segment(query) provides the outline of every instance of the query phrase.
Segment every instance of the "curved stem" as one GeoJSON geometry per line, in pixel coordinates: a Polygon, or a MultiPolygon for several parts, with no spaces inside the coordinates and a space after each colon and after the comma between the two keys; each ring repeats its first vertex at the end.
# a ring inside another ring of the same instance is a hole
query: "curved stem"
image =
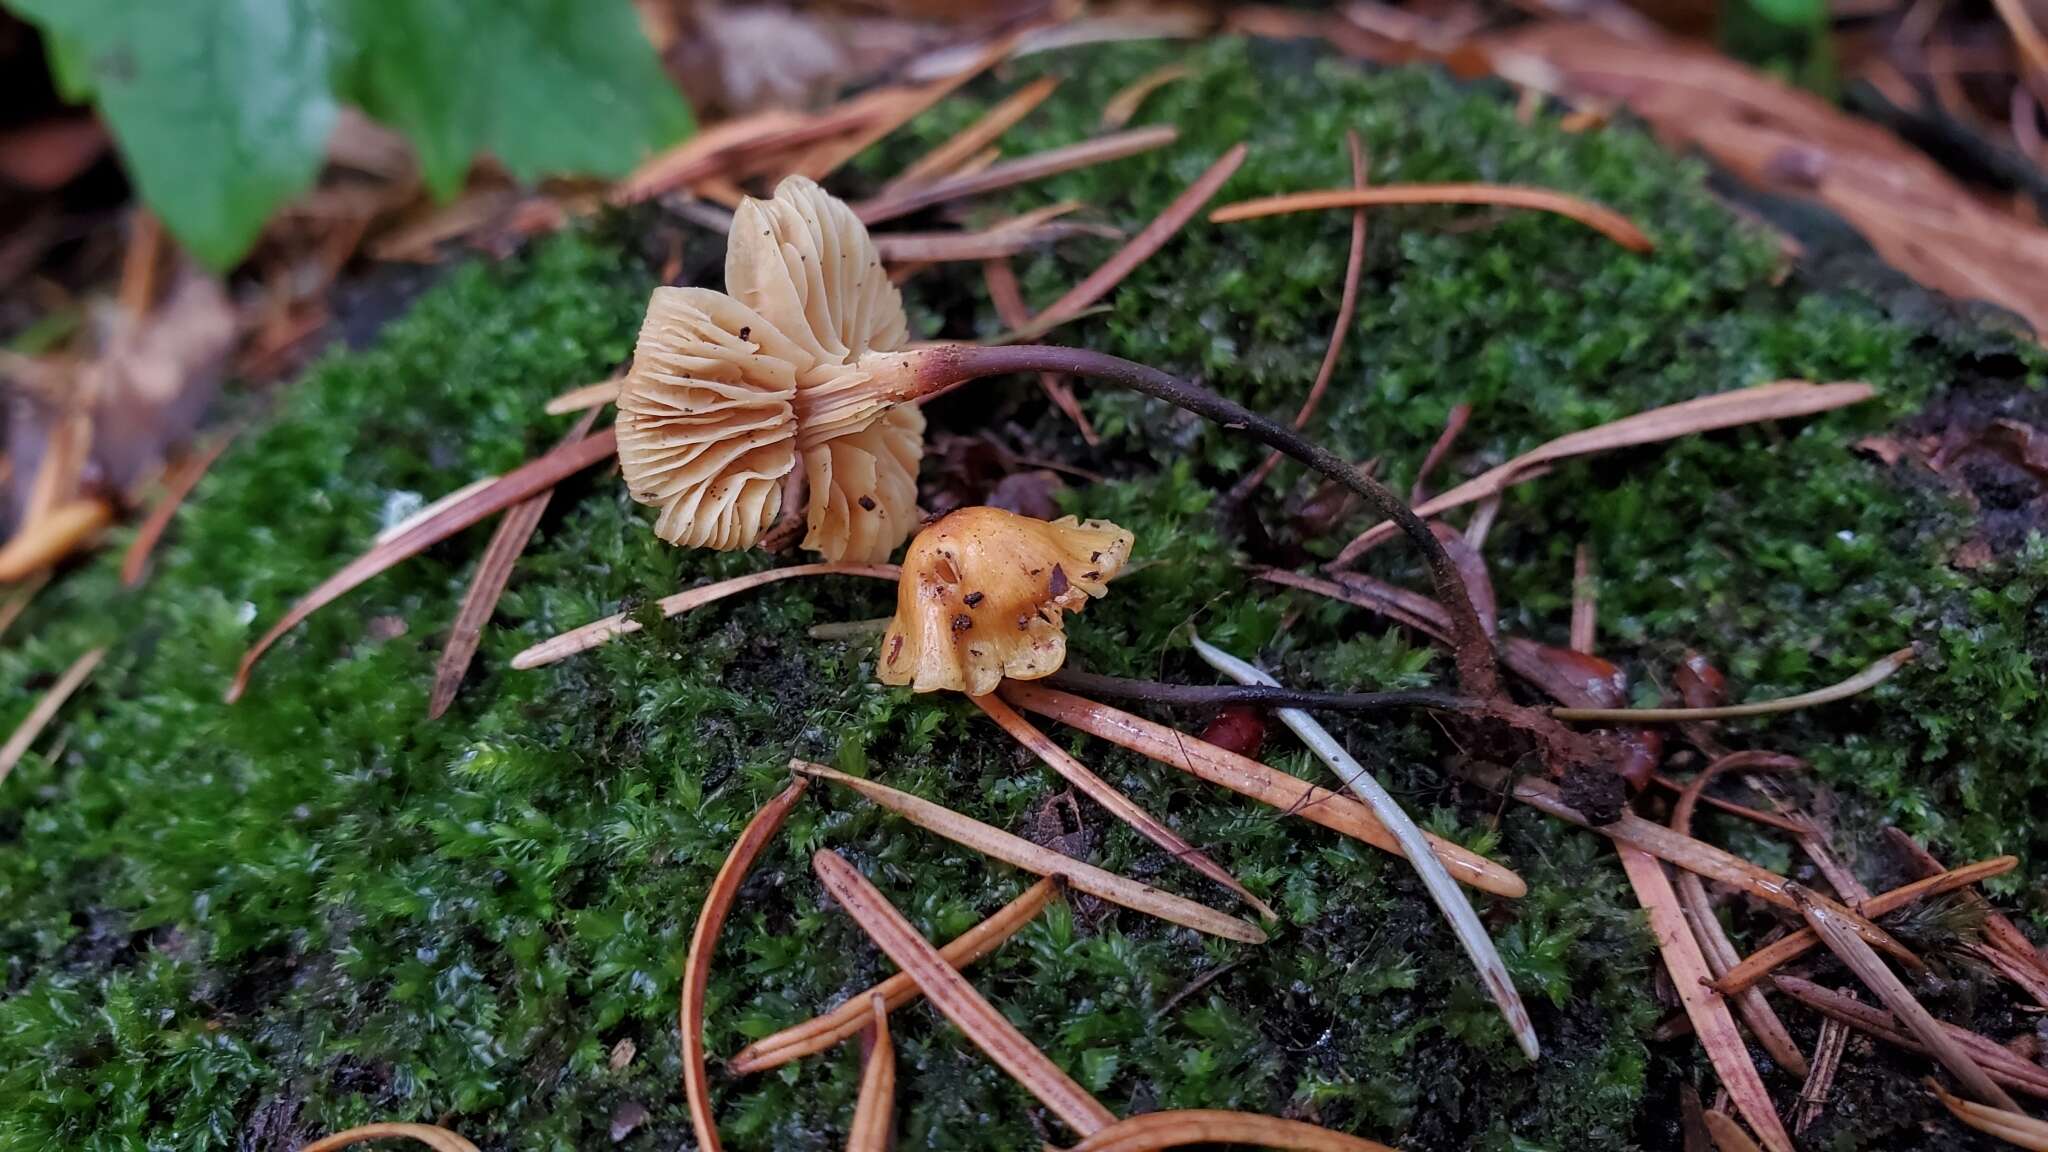
{"type": "Polygon", "coordinates": [[[1468,695],[1488,699],[1500,694],[1496,654],[1480,623],[1458,569],[1427,525],[1393,492],[1340,457],[1289,428],[1196,385],[1144,365],[1087,349],[1040,345],[1013,345],[996,347],[952,346],[932,349],[918,372],[919,399],[932,397],[977,377],[1004,374],[1054,372],[1100,379],[1170,403],[1229,428],[1245,430],[1250,436],[1339,482],[1362,497],[1373,510],[1394,523],[1422,553],[1428,565],[1436,596],[1451,616],[1459,682],[1468,695]]]}
{"type": "Polygon", "coordinates": [[[1372,712],[1409,708],[1466,711],[1484,708],[1483,702],[1445,692],[1407,691],[1352,693],[1299,690],[1253,685],[1188,685],[1122,678],[1063,668],[1043,680],[1046,685],[1093,697],[1107,697],[1171,707],[1199,707],[1245,705],[1339,712],[1372,712]]]}

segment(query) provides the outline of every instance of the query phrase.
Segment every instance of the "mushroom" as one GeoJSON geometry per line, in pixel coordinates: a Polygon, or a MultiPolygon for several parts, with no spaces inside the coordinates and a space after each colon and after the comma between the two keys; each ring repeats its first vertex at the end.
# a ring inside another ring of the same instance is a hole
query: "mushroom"
{"type": "Polygon", "coordinates": [[[896,613],[884,638],[877,676],[884,684],[910,684],[915,691],[958,690],[977,697],[993,692],[1005,677],[1023,680],[1047,676],[1058,669],[1066,657],[1062,612],[1080,610],[1090,598],[1104,595],[1109,581],[1127,562],[1134,539],[1129,532],[1107,521],[1064,518],[1049,523],[991,507],[968,507],[949,514],[918,533],[902,564],[896,613]]]}

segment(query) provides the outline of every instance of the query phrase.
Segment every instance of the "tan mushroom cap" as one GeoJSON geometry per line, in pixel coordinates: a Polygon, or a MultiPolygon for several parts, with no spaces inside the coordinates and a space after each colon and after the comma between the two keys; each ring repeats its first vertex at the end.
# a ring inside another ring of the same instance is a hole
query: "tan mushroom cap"
{"type": "Polygon", "coordinates": [[[918,533],[902,564],[896,614],[884,638],[877,674],[884,684],[909,684],[917,691],[956,690],[979,696],[994,690],[1004,678],[1033,679],[1049,675],[1062,665],[1066,652],[1062,611],[1079,611],[1090,598],[1105,595],[1108,581],[1129,561],[1133,534],[1107,521],[1068,518],[1047,522],[990,507],[969,507],[951,513],[918,533]]]}
{"type": "Polygon", "coordinates": [[[746,199],[735,213],[725,265],[729,296],[701,289],[656,289],[620,398],[619,440],[621,464],[635,499],[661,509],[655,531],[674,544],[729,549],[749,548],[780,512],[781,482],[802,455],[810,490],[804,546],[832,561],[871,562],[886,559],[917,525],[915,477],[923,452],[924,419],[914,406],[877,398],[915,369],[915,354],[903,352],[908,328],[898,289],[889,280],[866,228],[846,205],[806,178],[784,179],[770,200],[746,199]]]}

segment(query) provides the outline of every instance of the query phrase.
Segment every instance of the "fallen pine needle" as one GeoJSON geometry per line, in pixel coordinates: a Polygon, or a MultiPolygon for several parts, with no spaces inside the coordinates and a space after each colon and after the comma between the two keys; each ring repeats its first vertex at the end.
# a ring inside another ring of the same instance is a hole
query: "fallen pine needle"
{"type": "Polygon", "coordinates": [[[1743,1041],[1726,1002],[1704,985],[1710,974],[1704,957],[1686,924],[1678,900],[1661,863],[1648,853],[1622,842],[1615,846],[1640,904],[1644,907],[1662,959],[1694,1031],[1732,1101],[1771,1152],[1792,1152],[1793,1147],[1743,1041]]]}
{"type": "Polygon", "coordinates": [[[1208,877],[1253,907],[1267,922],[1279,919],[1276,910],[1247,889],[1227,870],[1059,746],[996,695],[970,696],[970,701],[1057,774],[1108,811],[1181,862],[1208,877]]]}
{"type": "MultiPolygon", "coordinates": [[[[1441,863],[1423,832],[1370,772],[1352,758],[1335,738],[1308,714],[1297,709],[1282,708],[1275,711],[1284,724],[1355,793],[1367,803],[1396,840],[1434,902],[1442,912],[1529,1061],[1540,1058],[1540,1046],[1531,1021],[1511,977],[1471,903],[1441,863]]],[[[1279,682],[1256,667],[1192,635],[1190,640],[1200,658],[1238,683],[1279,687],[1279,682]]]]}
{"type": "Polygon", "coordinates": [[[1048,98],[1059,84],[1059,78],[1048,76],[1026,85],[993,106],[976,121],[911,164],[882,188],[881,195],[886,197],[901,192],[910,186],[953,174],[959,166],[996,141],[1048,98]]]}
{"type": "Polygon", "coordinates": [[[410,1123],[372,1123],[329,1135],[304,1146],[299,1152],[330,1152],[371,1140],[390,1139],[409,1139],[441,1152],[479,1152],[476,1145],[458,1134],[437,1125],[410,1123]]]}
{"type": "Polygon", "coordinates": [[[398,521],[379,530],[373,538],[373,545],[383,545],[404,535],[464,500],[496,483],[500,477],[493,475],[485,475],[441,496],[398,521]]]}
{"type": "Polygon", "coordinates": [[[1080,236],[1103,236],[1105,227],[1090,224],[1056,222],[1034,225],[1002,225],[974,232],[950,231],[876,234],[872,238],[879,256],[890,265],[982,261],[1004,258],[1080,236]]]}
{"type": "Polygon", "coordinates": [[[857,216],[868,226],[894,219],[943,203],[978,195],[1158,149],[1176,140],[1177,129],[1161,126],[1110,134],[1076,144],[1000,162],[972,175],[951,177],[871,199],[853,206],[857,216]]]}
{"type": "Polygon", "coordinates": [[[2012,956],[1998,947],[1977,944],[1967,946],[1967,950],[1994,968],[2028,995],[2038,1008],[2048,1008],[2048,981],[2037,967],[2012,956]]]}
{"type": "Polygon", "coordinates": [[[0,546],[0,585],[23,581],[57,564],[86,545],[114,520],[114,509],[108,501],[93,496],[58,502],[41,515],[27,518],[13,536],[0,546]]]}
{"type": "Polygon", "coordinates": [[[1150,71],[1113,95],[1105,104],[1099,120],[1099,127],[1104,130],[1115,130],[1123,128],[1133,119],[1145,100],[1160,89],[1192,75],[1194,70],[1186,64],[1171,64],[1150,71]]]}
{"type": "MultiPolygon", "coordinates": [[[[1390,853],[1400,854],[1399,842],[1367,805],[1344,795],[1324,789],[1266,764],[1132,714],[1032,682],[1008,680],[999,690],[1012,703],[1253,799],[1284,813],[1300,817],[1390,853]]],[[[1453,877],[1465,884],[1503,897],[1518,898],[1527,894],[1527,884],[1512,870],[1440,837],[1425,833],[1433,851],[1453,877]]]]}
{"type": "Polygon", "coordinates": [[[1085,1137],[1116,1122],[1113,1114],[1042,1053],[972,987],[854,867],[828,848],[813,854],[813,866],[830,894],[881,950],[921,988],[928,1000],[1009,1076],[1041,1102],[1068,1127],[1085,1137]]]}
{"type": "Polygon", "coordinates": [[[1574,550],[1574,576],[1572,588],[1572,605],[1569,628],[1569,647],[1575,651],[1590,654],[1596,651],[1598,592],[1591,554],[1586,544],[1582,540],[1574,550]]]}
{"type": "MultiPolygon", "coordinates": [[[[1794,819],[1717,796],[1702,795],[1701,802],[1720,811],[1797,836],[1804,836],[1809,832],[1806,827],[1794,819]]],[[[1684,792],[1684,783],[1662,772],[1652,774],[1649,782],[1674,793],[1684,792]]]]}
{"type": "Polygon", "coordinates": [[[544,410],[547,415],[562,415],[605,406],[615,402],[623,385],[623,378],[613,378],[574,388],[557,395],[546,403],[544,410]]]}
{"type": "MultiPolygon", "coordinates": [[[[789,578],[823,575],[853,575],[895,581],[901,573],[894,564],[859,564],[817,562],[761,571],[690,589],[663,598],[656,603],[664,617],[672,617],[741,592],[789,578]]],[[[641,630],[642,624],[623,613],[600,619],[526,648],[513,658],[512,667],[521,671],[544,666],[641,630]]]]}
{"type": "Polygon", "coordinates": [[[1336,189],[1272,196],[1228,205],[1211,213],[1211,222],[1226,223],[1297,212],[1377,206],[1440,204],[1473,204],[1525,208],[1554,213],[1586,225],[1633,252],[1649,252],[1654,246],[1648,237],[1625,216],[1605,206],[1553,190],[1521,186],[1462,183],[1387,185],[1364,189],[1336,189]]]}
{"type": "MultiPolygon", "coordinates": [[[[1983,880],[2007,873],[2017,866],[2017,857],[2001,856],[1943,872],[1873,896],[1860,908],[1865,917],[1881,916],[1926,898],[1971,886],[1983,880]]],[[[1753,985],[1776,969],[1796,959],[1821,943],[1819,936],[1811,928],[1800,928],[1759,949],[1715,982],[1716,989],[1726,995],[1731,995],[1753,985]]]]}
{"type": "Polygon", "coordinates": [[[2048,1124],[2016,1109],[1991,1107],[1951,1095],[1930,1080],[1927,1084],[1940,1101],[1961,1124],[2032,1152],[2048,1152],[2048,1124]]]}
{"type": "MultiPolygon", "coordinates": [[[[451,706],[479,646],[484,625],[489,621],[520,557],[545,514],[554,492],[551,487],[506,511],[481,556],[451,628],[436,670],[427,713],[429,719],[439,719],[451,706]]],[[[588,410],[562,441],[563,447],[586,437],[598,414],[595,409],[588,410]]]]}
{"type": "Polygon", "coordinates": [[[4,635],[27,609],[37,595],[50,579],[50,570],[46,568],[37,572],[16,587],[10,590],[4,603],[0,603],[0,637],[4,635]]]}
{"type": "MultiPolygon", "coordinates": [[[[1762,422],[1813,415],[1857,403],[1874,396],[1874,389],[1863,383],[1814,384],[1795,380],[1775,382],[1698,398],[1646,411],[1607,424],[1561,436],[1455,487],[1415,507],[1415,514],[1425,519],[1498,494],[1561,461],[1585,455],[1671,440],[1682,436],[1762,422]]],[[[1340,568],[1396,531],[1390,522],[1383,522],[1356,536],[1330,564],[1340,568]]]]}
{"type": "MultiPolygon", "coordinates": [[[[2048,965],[2027,936],[2008,918],[1994,908],[1981,896],[1973,892],[1965,892],[1964,901],[1983,915],[1984,934],[1991,944],[2011,957],[2034,968],[2048,978],[2048,965]]],[[[1886,835],[1899,848],[1916,875],[1923,878],[1942,874],[1945,870],[1940,860],[1912,837],[1894,826],[1887,826],[1886,835]]]]}
{"type": "Polygon", "coordinates": [[[86,682],[106,654],[106,648],[98,648],[89,651],[77,658],[35,704],[0,748],[0,783],[4,781],[69,698],[86,682]]]}
{"type": "MultiPolygon", "coordinates": [[[[1787,996],[1833,1020],[1907,1051],[1925,1055],[1927,1048],[1890,1013],[1880,1008],[1800,978],[1780,975],[1772,978],[1776,988],[1787,996]]],[[[1989,1038],[1942,1021],[1941,1028],[1959,1046],[1968,1051],[1991,1077],[2009,1089],[2048,1100],[2048,1070],[2019,1056],[1989,1038]]]]}
{"type": "MultiPolygon", "coordinates": [[[[984,282],[999,319],[1012,331],[1022,331],[1033,326],[1036,321],[1023,297],[1012,267],[1006,259],[995,259],[983,263],[984,282]]],[[[1041,388],[1056,407],[1074,423],[1085,443],[1092,447],[1100,443],[1100,437],[1078,402],[1069,382],[1059,374],[1047,372],[1038,374],[1041,388]]]]}
{"type": "Polygon", "coordinates": [[[202,450],[187,455],[165,474],[162,492],[141,524],[123,559],[120,576],[124,587],[133,588],[142,583],[149,557],[184,500],[228,446],[233,437],[222,434],[202,450]]]}
{"type": "Polygon", "coordinates": [[[615,432],[607,430],[537,458],[412,528],[399,537],[375,545],[294,604],[245,654],[225,698],[231,704],[243,694],[257,660],[281,637],[314,612],[387,569],[495,513],[527,499],[587,467],[616,456],[615,432]]]}
{"type": "Polygon", "coordinates": [[[1116,1122],[1075,1145],[1069,1152],[1150,1152],[1194,1145],[1222,1144],[1249,1145],[1292,1152],[1394,1152],[1388,1146],[1301,1122],[1256,1114],[1218,1110],[1185,1110],[1147,1113],[1116,1122]]]}
{"type": "Polygon", "coordinates": [[[1947,1033],[1866,942],[1829,909],[1817,903],[1810,892],[1798,885],[1787,886],[1807,923],[1865,985],[1976,1099],[1999,1108],[2017,1110],[2017,1105],[1947,1033]]]}
{"type": "MultiPolygon", "coordinates": [[[[868,997],[880,996],[891,1011],[913,1002],[921,995],[913,979],[900,972],[827,1013],[764,1038],[741,1050],[728,1065],[735,1074],[743,1075],[768,1070],[830,1048],[858,1033],[869,1021],[868,997]]],[[[964,969],[991,953],[1037,916],[1038,912],[1060,892],[1058,879],[1050,877],[1037,881],[1020,896],[943,947],[939,954],[956,970],[964,969]]]]}
{"type": "Polygon", "coordinates": [[[1883,682],[1914,659],[1916,650],[1910,647],[1894,652],[1874,662],[1849,678],[1828,687],[1779,699],[1700,708],[1587,708],[1553,707],[1550,714],[1560,720],[1641,723],[1679,723],[1739,718],[1780,713],[1828,704],[1860,694],[1883,682]]]}
{"type": "Polygon", "coordinates": [[[808,787],[809,781],[799,776],[783,791],[766,803],[745,826],[708,890],[687,952],[678,1009],[683,1081],[689,1117],[701,1152],[717,1152],[721,1147],[711,1106],[703,1043],[703,1014],[712,958],[724,922],[750,869],[808,787]]]}
{"type": "Polygon", "coordinates": [[[1065,878],[1069,886],[1103,900],[1214,936],[1254,944],[1265,943],[1265,933],[1256,926],[1231,917],[1200,904],[1050,850],[916,796],[867,780],[853,777],[818,764],[793,759],[792,770],[842,786],[932,832],[991,857],[1040,876],[1065,878]]]}
{"type": "Polygon", "coordinates": [[[867,1056],[847,1146],[847,1152],[888,1152],[892,1141],[896,1062],[888,1025],[888,1010],[881,995],[870,995],[869,1001],[872,1035],[872,1046],[867,1056]]]}
{"type": "Polygon", "coordinates": [[[1707,1110],[1702,1113],[1702,1120],[1718,1152],[1759,1152],[1759,1146],[1733,1117],[1719,1111],[1707,1110]]]}
{"type": "Polygon", "coordinates": [[[848,139],[822,141],[796,165],[795,171],[820,182],[839,167],[939,103],[963,85],[1011,55],[1019,37],[1014,33],[996,38],[984,46],[958,70],[925,84],[856,97],[854,103],[871,96],[880,99],[881,114],[848,139]]]}

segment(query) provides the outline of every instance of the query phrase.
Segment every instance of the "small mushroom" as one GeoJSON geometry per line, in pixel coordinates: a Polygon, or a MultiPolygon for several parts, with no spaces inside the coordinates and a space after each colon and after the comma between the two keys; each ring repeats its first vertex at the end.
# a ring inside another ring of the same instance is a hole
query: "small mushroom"
{"type": "Polygon", "coordinates": [[[916,691],[959,690],[978,697],[994,690],[1004,678],[1035,679],[1055,672],[1065,659],[1062,611],[1079,611],[1090,598],[1105,595],[1107,583],[1127,562],[1134,539],[1129,532],[1107,521],[1064,518],[1049,523],[990,507],[968,507],[953,512],[919,532],[902,563],[896,614],[884,638],[877,676],[884,684],[910,684],[916,691]]]}

